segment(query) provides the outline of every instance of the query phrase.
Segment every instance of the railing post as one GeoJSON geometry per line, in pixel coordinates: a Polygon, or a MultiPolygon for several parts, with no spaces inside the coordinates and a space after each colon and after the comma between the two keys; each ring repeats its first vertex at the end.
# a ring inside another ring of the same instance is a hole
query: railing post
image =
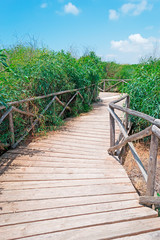
{"type": "Polygon", "coordinates": [[[93,101],[96,101],[97,97],[96,91],[97,93],[96,86],[95,84],[94,89],[92,95],[93,93],[93,101]]]}
{"type": "MultiPolygon", "coordinates": [[[[126,130],[128,130],[128,126],[129,118],[128,119],[129,114],[127,113],[126,112],[125,119],[125,126],[126,130]]],[[[130,99],[129,94],[126,99],[126,108],[130,108],[130,99]]]]}
{"type": "MultiPolygon", "coordinates": [[[[111,114],[110,115],[110,147],[114,146],[115,144],[115,121],[111,114]]],[[[110,107],[113,112],[114,112],[114,109],[111,107],[110,107]]]]}
{"type": "Polygon", "coordinates": [[[9,115],[9,124],[11,135],[11,140],[12,146],[15,142],[15,139],[14,130],[13,117],[12,112],[10,112],[9,115]]]}
{"type": "Polygon", "coordinates": [[[149,196],[154,196],[155,179],[156,175],[157,156],[158,150],[158,138],[153,134],[152,133],[151,137],[150,154],[148,168],[148,173],[147,186],[147,190],[146,195],[149,196]]]}
{"type": "Polygon", "coordinates": [[[103,88],[104,93],[105,91],[105,81],[104,79],[103,88]]]}

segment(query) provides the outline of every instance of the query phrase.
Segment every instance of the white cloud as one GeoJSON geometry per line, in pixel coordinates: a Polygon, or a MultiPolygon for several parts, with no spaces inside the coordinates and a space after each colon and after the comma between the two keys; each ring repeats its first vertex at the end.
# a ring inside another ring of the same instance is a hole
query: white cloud
{"type": "Polygon", "coordinates": [[[135,8],[135,4],[129,3],[122,5],[121,9],[120,10],[123,14],[127,14],[135,8]]]}
{"type": "Polygon", "coordinates": [[[147,10],[151,10],[153,6],[150,4],[148,4],[147,0],[141,0],[137,3],[133,3],[129,2],[123,5],[122,5],[120,9],[116,11],[117,10],[109,10],[109,19],[112,20],[118,19],[120,15],[126,15],[137,16],[141,14],[143,12],[147,10]]]}
{"type": "Polygon", "coordinates": [[[129,35],[126,39],[117,41],[113,40],[110,43],[110,49],[108,55],[104,56],[106,61],[115,61],[119,63],[128,63],[130,64],[137,63],[141,60],[140,59],[152,56],[155,57],[159,57],[160,55],[160,38],[150,37],[146,38],[141,35],[142,34],[136,33],[138,34],[133,34],[129,35]]]}
{"type": "Polygon", "coordinates": [[[156,44],[159,43],[160,43],[160,39],[157,39],[152,37],[148,38],[144,38],[139,34],[131,34],[128,38],[127,40],[114,41],[111,41],[111,48],[115,50],[117,50],[124,53],[135,53],[139,55],[149,54],[153,52],[154,49],[156,44]]]}
{"type": "Polygon", "coordinates": [[[64,6],[64,12],[68,14],[78,15],[80,12],[80,10],[74,5],[70,2],[68,4],[64,6]]]}
{"type": "Polygon", "coordinates": [[[42,8],[47,8],[48,4],[47,3],[43,3],[39,6],[42,8]]]}
{"type": "Polygon", "coordinates": [[[112,20],[117,20],[119,17],[119,15],[116,10],[110,9],[109,12],[109,19],[112,20]]]}

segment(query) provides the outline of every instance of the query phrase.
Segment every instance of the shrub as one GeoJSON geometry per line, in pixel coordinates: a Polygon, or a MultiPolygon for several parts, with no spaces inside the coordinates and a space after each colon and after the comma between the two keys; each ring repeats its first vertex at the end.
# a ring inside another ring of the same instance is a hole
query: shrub
{"type": "MultiPolygon", "coordinates": [[[[96,56],[94,52],[90,52],[89,54],[78,59],[74,58],[69,52],[62,51],[58,52],[52,51],[45,48],[41,49],[23,45],[19,45],[5,50],[4,57],[1,50],[0,55],[1,62],[0,74],[0,104],[6,106],[7,102],[24,99],[30,97],[49,94],[50,93],[77,88],[82,88],[86,86],[90,86],[92,84],[98,85],[99,80],[105,75],[104,66],[100,58],[96,56]],[[6,66],[2,65],[2,59],[6,66]]],[[[61,121],[58,117],[58,113],[62,110],[62,106],[55,104],[56,112],[53,107],[48,109],[40,123],[39,127],[36,131],[40,131],[50,129],[61,121]]],[[[82,89],[81,93],[85,100],[83,104],[78,98],[71,104],[75,112],[65,112],[64,117],[73,115],[87,110],[89,107],[87,103],[89,93],[82,89]]],[[[26,126],[30,124],[30,122],[28,118],[14,112],[14,119],[16,138],[20,137],[26,126]]],[[[29,109],[37,114],[40,114],[51,99],[47,98],[48,99],[38,100],[29,103],[29,109]]],[[[0,125],[0,130],[1,134],[0,139],[1,143],[10,143],[10,135],[8,127],[8,118],[6,118],[4,122],[0,125]]],[[[67,103],[73,94],[69,93],[63,97],[63,101],[67,103]]],[[[26,111],[27,106],[24,104],[20,104],[19,109],[26,111]]],[[[2,109],[0,116],[5,112],[2,109]]]]}
{"type": "MultiPolygon", "coordinates": [[[[137,66],[133,75],[132,80],[127,84],[123,90],[125,92],[129,94],[130,96],[131,104],[131,108],[140,112],[142,112],[156,118],[160,118],[160,60],[158,59],[148,58],[150,59],[146,60],[137,66]]],[[[145,128],[150,124],[148,122],[142,119],[134,117],[130,117],[136,128],[138,130],[145,128]]]]}

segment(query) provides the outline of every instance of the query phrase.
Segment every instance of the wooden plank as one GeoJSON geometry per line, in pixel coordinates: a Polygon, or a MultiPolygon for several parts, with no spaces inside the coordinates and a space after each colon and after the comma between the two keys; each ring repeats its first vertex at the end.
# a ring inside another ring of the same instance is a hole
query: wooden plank
{"type": "Polygon", "coordinates": [[[110,171],[110,172],[103,174],[65,174],[27,174],[20,173],[18,174],[6,174],[1,176],[1,181],[9,182],[14,181],[35,181],[42,180],[46,181],[53,180],[67,180],[71,179],[75,180],[86,179],[103,179],[118,178],[122,178],[127,177],[127,174],[119,172],[120,173],[116,173],[116,175],[110,171]]]}
{"type": "Polygon", "coordinates": [[[15,149],[13,150],[9,150],[8,153],[15,154],[27,155],[31,155],[35,154],[34,155],[43,157],[44,156],[53,157],[51,156],[56,157],[66,157],[78,159],[77,158],[85,159],[85,157],[89,160],[94,160],[95,158],[95,160],[99,159],[102,160],[106,159],[106,154],[101,155],[99,156],[95,154],[92,156],[84,154],[83,153],[79,151],[71,153],[72,152],[59,152],[45,151],[30,149],[15,149]]]}
{"type": "Polygon", "coordinates": [[[108,212],[113,211],[117,211],[126,209],[137,208],[141,211],[142,206],[138,204],[138,200],[133,200],[131,201],[125,201],[114,203],[100,203],[88,205],[78,206],[73,206],[62,208],[56,208],[52,209],[52,208],[48,209],[38,210],[33,212],[33,211],[10,214],[6,214],[0,215],[0,227],[2,226],[21,223],[33,222],[45,220],[55,219],[64,217],[79,216],[77,215],[100,213],[108,212]]]}
{"type": "MultiPolygon", "coordinates": [[[[141,233],[144,231],[150,231],[158,225],[156,219],[157,213],[151,209],[146,208],[138,204],[138,196],[125,171],[115,159],[107,154],[106,150],[109,146],[108,136],[109,136],[108,116],[106,113],[106,106],[95,105],[95,109],[90,113],[68,122],[62,130],[50,133],[47,138],[20,148],[8,152],[0,158],[3,163],[2,167],[10,165],[7,172],[1,176],[0,215],[0,232],[3,239],[55,239],[108,239],[117,238],[122,236],[122,232],[126,236],[136,234],[142,229],[141,233]],[[152,225],[147,222],[145,218],[153,218],[152,225]]],[[[115,126],[115,136],[119,134],[119,129],[115,126]]]]}
{"type": "MultiPolygon", "coordinates": [[[[84,141],[89,143],[92,142],[93,142],[94,145],[94,142],[103,143],[104,139],[106,143],[107,142],[110,142],[106,139],[103,138],[106,138],[102,136],[100,139],[99,137],[99,139],[94,136],[95,137],[86,136],[86,137],[76,134],[78,135],[71,134],[67,132],[67,134],[64,134],[64,133],[61,135],[56,135],[56,140],[62,141],[66,141],[66,136],[68,136],[68,140],[72,141],[71,140],[81,141],[85,140],[84,141]]],[[[51,136],[47,139],[52,139],[54,135],[52,136],[51,136]]],[[[109,137],[109,133],[107,130],[106,136],[108,135],[109,137]]],[[[92,131],[96,131],[94,129],[94,127],[92,131]]],[[[96,135],[96,132],[95,133],[96,135]]]]}
{"type": "MultiPolygon", "coordinates": [[[[112,169],[112,168],[116,169],[120,169],[122,168],[120,164],[116,161],[107,160],[105,163],[100,162],[100,164],[97,160],[97,163],[91,163],[89,164],[86,162],[79,163],[79,161],[75,162],[66,162],[62,160],[61,160],[58,162],[50,161],[46,161],[42,159],[42,161],[38,160],[36,161],[28,160],[26,157],[25,161],[17,157],[14,160],[10,165],[11,166],[19,167],[17,166],[26,167],[49,167],[54,168],[52,167],[61,168],[72,168],[95,169],[112,169]]],[[[4,161],[3,166],[7,165],[8,164],[7,161],[4,161]]]]}
{"type": "MultiPolygon", "coordinates": [[[[99,169],[91,168],[87,169],[79,168],[61,168],[55,167],[57,168],[51,167],[30,167],[14,166],[14,168],[12,168],[12,167],[7,170],[7,174],[20,174],[20,173],[24,174],[28,173],[26,174],[88,174],[103,174],[110,175],[111,169],[99,169]]],[[[112,175],[117,175],[125,173],[124,174],[124,178],[126,175],[126,173],[124,169],[122,168],[114,169],[114,165],[112,168],[112,175]]],[[[1,174],[1,170],[0,172],[1,174]]]]}
{"type": "Polygon", "coordinates": [[[127,184],[131,184],[130,180],[127,178],[113,178],[109,179],[92,179],[86,180],[88,179],[76,180],[63,180],[55,181],[57,180],[47,181],[30,181],[22,182],[24,181],[14,182],[9,182],[9,185],[8,182],[1,182],[0,186],[3,191],[19,189],[23,190],[24,189],[31,189],[50,188],[61,187],[65,187],[70,186],[68,187],[77,186],[101,185],[105,185],[109,184],[111,185],[115,184],[118,186],[123,183],[127,184]]]}
{"type": "Polygon", "coordinates": [[[101,185],[97,186],[95,185],[83,186],[67,187],[63,187],[40,189],[33,189],[27,190],[29,189],[21,190],[2,191],[2,194],[0,200],[0,202],[11,201],[15,201],[30,200],[48,198],[70,197],[85,196],[90,196],[108,194],[114,194],[131,193],[135,193],[135,189],[134,188],[131,184],[129,185],[125,183],[123,183],[119,185],[111,185],[105,186],[101,185]]]}
{"type": "Polygon", "coordinates": [[[26,200],[22,201],[6,202],[1,202],[0,205],[1,209],[0,210],[0,214],[11,213],[23,212],[44,209],[56,208],[74,206],[79,206],[95,204],[100,203],[114,203],[114,206],[123,201],[125,202],[126,201],[130,200],[130,201],[134,200],[138,200],[138,196],[137,193],[126,193],[122,194],[103,195],[85,196],[81,196],[69,198],[65,198],[65,202],[63,198],[52,198],[48,199],[48,198],[44,196],[44,199],[39,199],[27,201],[26,200]]]}
{"type": "MultiPolygon", "coordinates": [[[[97,145],[93,140],[92,144],[91,142],[89,142],[86,144],[81,141],[74,141],[76,142],[70,141],[69,138],[67,142],[67,140],[64,141],[63,139],[63,144],[66,144],[63,146],[67,147],[71,147],[84,148],[84,149],[88,147],[95,146],[95,148],[100,149],[104,149],[104,148],[109,142],[105,140],[104,142],[104,140],[100,143],[99,143],[97,147],[97,145]]],[[[39,144],[44,144],[44,146],[50,145],[54,146],[58,145],[56,146],[61,146],[62,148],[62,141],[56,141],[49,139],[51,140],[47,140],[36,142],[34,142],[28,145],[29,146],[33,146],[39,144]]]]}
{"type": "Polygon", "coordinates": [[[55,162],[74,163],[79,162],[77,163],[90,164],[104,164],[109,163],[113,161],[117,163],[117,162],[113,157],[109,156],[110,157],[106,156],[105,158],[93,158],[95,157],[90,158],[87,156],[80,158],[82,156],[78,156],[72,155],[72,157],[69,155],[60,155],[58,154],[50,156],[51,155],[43,154],[41,155],[36,153],[36,155],[33,154],[33,152],[29,152],[31,153],[27,155],[28,154],[23,155],[23,154],[12,153],[6,152],[1,158],[1,163],[3,160],[3,162],[8,159],[8,160],[12,160],[16,159],[33,161],[50,162],[55,162]]]}
{"type": "Polygon", "coordinates": [[[159,240],[160,238],[160,231],[153,231],[155,232],[150,232],[142,234],[137,234],[139,235],[129,237],[119,238],[116,240],[159,240]]]}
{"type": "Polygon", "coordinates": [[[28,240],[33,240],[31,239],[38,240],[43,240],[45,237],[45,240],[53,239],[56,240],[68,239],[73,240],[82,240],[80,239],[87,240],[92,240],[103,239],[107,240],[116,239],[120,237],[123,239],[123,237],[128,236],[134,236],[132,239],[138,234],[158,230],[160,229],[160,219],[149,219],[142,219],[144,220],[140,220],[118,223],[93,226],[85,228],[67,230],[63,232],[53,232],[43,235],[35,236],[27,238],[27,237],[23,239],[28,240]]]}
{"type": "MultiPolygon", "coordinates": [[[[85,148],[80,148],[73,146],[68,146],[70,147],[63,145],[50,145],[48,146],[42,143],[43,144],[40,143],[36,144],[30,145],[26,148],[29,149],[38,149],[48,151],[58,151],[56,152],[63,151],[61,152],[67,151],[71,152],[71,151],[75,152],[79,151],[83,149],[83,152],[87,153],[91,153],[95,154],[96,153],[100,154],[102,153],[106,153],[106,151],[103,146],[103,148],[94,148],[92,151],[92,149],[87,147],[87,144],[85,148]]],[[[23,147],[22,148],[23,150],[23,147]]]]}
{"type": "MultiPolygon", "coordinates": [[[[45,221],[33,222],[16,225],[5,226],[1,227],[1,236],[2,234],[4,240],[25,237],[29,237],[38,234],[42,234],[50,232],[62,231],[75,228],[80,228],[85,227],[102,224],[108,224],[113,225],[111,223],[124,221],[128,221],[142,219],[146,217],[146,216],[151,217],[158,215],[154,213],[151,209],[142,207],[140,212],[139,208],[123,210],[118,211],[114,212],[104,213],[89,214],[80,216],[76,216],[67,218],[54,219],[49,221],[45,221]]],[[[108,237],[114,236],[117,232],[117,229],[113,230],[113,226],[112,228],[112,232],[108,232],[108,237]]],[[[104,234],[104,232],[102,232],[99,236],[99,231],[95,232],[94,233],[96,237],[96,238],[94,237],[95,240],[97,237],[102,237],[102,233],[104,234]]],[[[87,233],[85,231],[85,239],[88,239],[86,237],[93,236],[92,232],[91,236],[87,233]]],[[[63,238],[64,239],[72,239],[66,235],[65,236],[67,237],[63,238]]],[[[107,226],[106,230],[110,229],[111,231],[111,227],[107,226]]],[[[157,226],[155,227],[160,229],[160,223],[159,225],[159,226],[155,225],[157,226]]],[[[76,235],[72,234],[73,235],[75,240],[76,235]]],[[[81,234],[81,239],[84,239],[82,236],[81,234]]],[[[120,229],[118,229],[121,233],[120,229]]],[[[124,232],[123,230],[123,234],[125,234],[124,232]]],[[[91,231],[88,232],[91,233],[91,231]]]]}

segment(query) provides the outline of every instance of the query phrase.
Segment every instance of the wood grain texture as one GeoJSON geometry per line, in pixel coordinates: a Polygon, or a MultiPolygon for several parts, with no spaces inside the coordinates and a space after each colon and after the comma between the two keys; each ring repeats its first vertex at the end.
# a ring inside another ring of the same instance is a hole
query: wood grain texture
{"type": "MultiPolygon", "coordinates": [[[[41,240],[72,239],[114,239],[122,237],[128,237],[136,235],[140,235],[145,232],[155,232],[160,229],[160,219],[157,218],[157,213],[151,209],[140,205],[138,200],[138,196],[125,171],[121,165],[112,157],[108,155],[110,126],[109,128],[109,115],[106,108],[110,97],[115,98],[113,94],[102,93],[103,103],[95,104],[93,110],[76,118],[68,120],[63,128],[56,132],[49,133],[47,137],[31,143],[27,146],[22,146],[13,150],[10,150],[1,157],[0,196],[0,240],[19,239],[41,240]]],[[[115,124],[115,136],[118,137],[119,131],[115,124]]]]}

